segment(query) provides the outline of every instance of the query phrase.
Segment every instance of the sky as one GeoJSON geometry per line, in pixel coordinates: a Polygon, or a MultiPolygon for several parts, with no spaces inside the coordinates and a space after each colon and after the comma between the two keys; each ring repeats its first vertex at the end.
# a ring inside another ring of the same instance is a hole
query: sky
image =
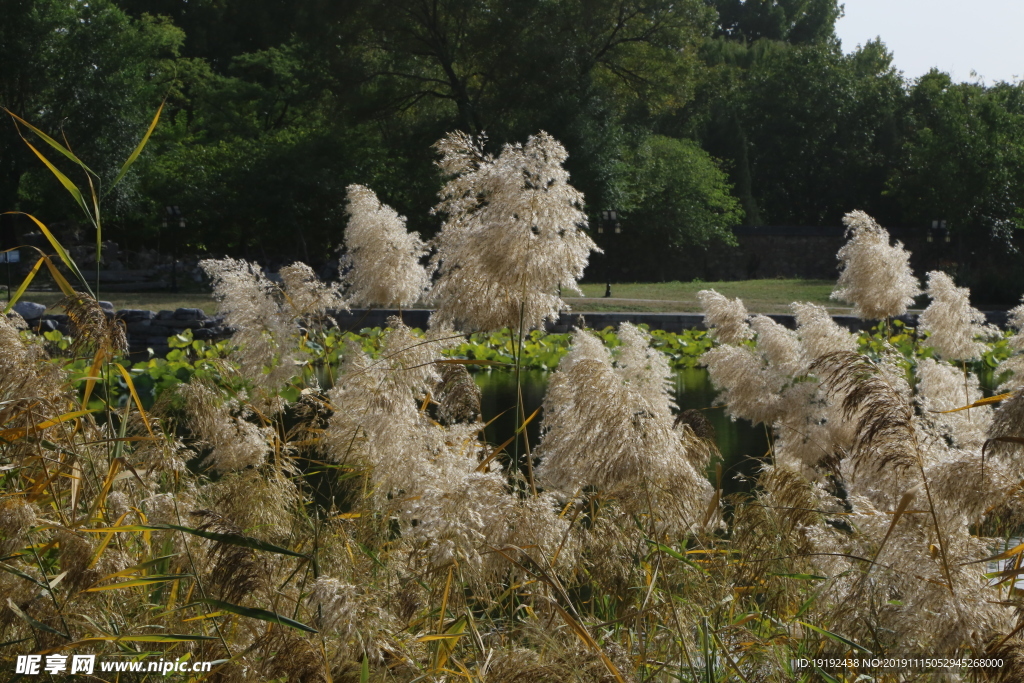
{"type": "Polygon", "coordinates": [[[1024,80],[1024,0],[841,0],[845,7],[845,16],[837,22],[836,31],[846,53],[878,36],[894,56],[894,65],[909,78],[918,78],[934,67],[951,74],[954,82],[983,80],[987,84],[1003,81],[1024,80]]]}

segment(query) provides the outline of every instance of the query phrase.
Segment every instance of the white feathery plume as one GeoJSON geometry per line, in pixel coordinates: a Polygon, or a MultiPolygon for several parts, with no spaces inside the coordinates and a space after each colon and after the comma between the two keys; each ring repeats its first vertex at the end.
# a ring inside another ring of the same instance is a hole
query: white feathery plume
{"type": "Polygon", "coordinates": [[[848,594],[853,600],[881,606],[874,616],[873,630],[889,633],[891,651],[919,651],[952,652],[966,643],[982,646],[980,639],[1000,631],[1008,632],[1011,627],[1013,610],[994,597],[999,595],[978,578],[982,570],[975,566],[978,561],[991,554],[987,541],[970,535],[966,526],[954,523],[952,518],[942,515],[943,552],[937,552],[934,524],[930,515],[905,515],[895,527],[891,526],[892,516],[884,512],[890,508],[854,494],[848,498],[852,511],[849,517],[851,525],[860,530],[846,552],[859,557],[874,557],[871,582],[858,582],[857,589],[869,591],[869,596],[859,596],[853,590],[848,594]],[[888,536],[886,544],[881,548],[881,540],[888,536]],[[899,595],[899,600],[891,600],[891,595],[899,595]],[[952,580],[952,591],[946,577],[952,580]]]}
{"type": "Polygon", "coordinates": [[[334,462],[358,462],[378,470],[388,483],[382,487],[382,493],[405,488],[411,469],[402,465],[402,455],[417,447],[411,445],[421,438],[418,433],[428,422],[426,416],[420,413],[419,402],[441,379],[435,361],[441,360],[441,352],[455,342],[443,331],[432,330],[424,337],[417,336],[396,317],[392,317],[381,342],[381,358],[374,360],[353,343],[346,350],[344,364],[334,386],[328,393],[332,405],[344,408],[334,412],[323,440],[327,457],[334,462]]]}
{"type": "Polygon", "coordinates": [[[707,350],[701,359],[708,369],[710,380],[721,391],[715,402],[725,405],[727,413],[734,419],[740,418],[747,419],[756,424],[761,422],[772,423],[780,416],[783,407],[781,393],[783,386],[780,374],[767,367],[759,355],[746,346],[723,345],[707,350]]]}
{"type": "Polygon", "coordinates": [[[803,349],[796,333],[790,330],[765,315],[755,315],[750,322],[750,327],[756,334],[756,347],[758,351],[765,359],[771,369],[786,379],[793,378],[805,373],[808,365],[805,359],[803,349]]]}
{"type": "MultiPolygon", "coordinates": [[[[442,350],[453,341],[437,338],[433,331],[424,338],[417,336],[396,317],[392,317],[381,345],[381,358],[374,360],[353,344],[346,351],[344,365],[335,385],[328,393],[330,403],[337,408],[331,417],[323,441],[325,456],[332,461],[358,464],[372,471],[374,501],[383,504],[391,496],[418,490],[433,479],[437,453],[445,449],[445,436],[455,433],[438,428],[419,407],[422,399],[441,378],[434,361],[440,360],[442,350]]],[[[476,438],[476,425],[464,427],[454,426],[469,431],[459,436],[459,447],[467,466],[481,447],[476,438]]]]}
{"type": "MultiPolygon", "coordinates": [[[[843,418],[838,407],[827,400],[818,381],[806,381],[797,383],[783,390],[781,400],[782,409],[774,425],[776,437],[773,447],[776,463],[797,469],[810,481],[819,481],[822,475],[816,468],[824,461],[837,457],[853,443],[852,425],[843,418]]],[[[857,350],[857,337],[836,323],[824,307],[816,304],[795,302],[791,305],[797,325],[796,335],[800,342],[802,363],[798,364],[791,359],[791,354],[775,353],[783,363],[789,357],[789,368],[799,368],[799,374],[805,373],[813,361],[827,354],[842,351],[851,352],[857,350]]],[[[765,354],[775,366],[780,361],[773,361],[770,354],[765,354]]],[[[761,332],[757,347],[761,348],[761,332]]]]}
{"type": "Polygon", "coordinates": [[[376,469],[378,480],[376,489],[383,495],[405,488],[412,470],[410,466],[400,464],[407,454],[416,450],[415,444],[425,419],[419,412],[416,400],[411,391],[402,390],[390,373],[390,363],[383,360],[375,361],[354,343],[346,348],[344,364],[334,386],[328,392],[329,403],[337,408],[330,419],[323,440],[325,456],[333,462],[361,465],[376,469]]]}
{"type": "Polygon", "coordinates": [[[500,554],[492,553],[491,543],[498,546],[507,529],[506,523],[516,504],[516,498],[508,491],[504,475],[497,471],[477,472],[476,441],[470,451],[454,443],[440,449],[419,471],[414,488],[404,496],[400,511],[407,528],[407,536],[414,545],[420,560],[433,569],[445,567],[454,562],[461,566],[465,574],[479,582],[487,577],[489,569],[501,564],[500,554]]]}
{"type": "Polygon", "coordinates": [[[730,300],[713,289],[698,291],[697,296],[704,312],[705,324],[713,339],[723,344],[737,344],[753,338],[753,332],[747,322],[749,315],[741,299],[730,300]]]}
{"type": "MultiPolygon", "coordinates": [[[[278,471],[250,468],[221,476],[217,481],[198,489],[198,502],[202,508],[215,511],[242,529],[259,529],[260,537],[276,543],[287,543],[290,535],[294,533],[293,525],[295,520],[292,511],[304,502],[299,488],[294,485],[293,481],[278,471]]],[[[286,467],[291,464],[284,461],[286,467]]]]}
{"type": "Polygon", "coordinates": [[[1022,302],[1008,311],[1008,325],[1018,330],[1011,338],[1011,346],[1016,349],[1024,349],[1024,296],[1022,296],[1022,302]]]}
{"type": "Polygon", "coordinates": [[[505,546],[512,546],[524,549],[535,559],[551,563],[557,568],[573,568],[577,566],[580,538],[573,526],[569,516],[560,514],[562,507],[562,498],[551,492],[542,492],[536,495],[518,499],[508,515],[500,542],[505,546]]]}
{"type": "Polygon", "coordinates": [[[522,500],[510,489],[497,461],[481,469],[480,464],[485,454],[477,423],[458,423],[445,427],[432,422],[419,408],[415,395],[426,391],[437,378],[431,358],[436,359],[442,342],[424,343],[401,326],[389,332],[379,361],[373,361],[357,349],[350,350],[343,373],[329,395],[332,404],[341,408],[331,417],[325,440],[330,459],[363,465],[371,476],[374,506],[392,510],[412,553],[410,561],[433,572],[457,563],[464,578],[480,589],[508,564],[494,549],[507,545],[534,546],[550,558],[568,530],[568,520],[558,519],[552,498],[522,500]]]}
{"type": "MultiPolygon", "coordinates": [[[[703,359],[732,416],[773,423],[775,469],[826,486],[838,480],[852,514],[844,516],[853,532],[837,533],[821,519],[799,528],[815,571],[838,578],[827,587],[826,622],[857,614],[872,614],[863,627],[848,620],[848,635],[866,639],[881,633],[891,634],[883,645],[888,651],[949,651],[1011,629],[1012,609],[999,604],[998,592],[984,585],[977,561],[992,554],[990,539],[978,538],[971,529],[988,515],[993,501],[1024,478],[1024,450],[1015,444],[996,443],[986,466],[977,455],[987,435],[1022,436],[1024,398],[1016,397],[1002,406],[993,421],[987,407],[943,414],[982,397],[977,378],[946,363],[924,358],[917,363],[917,384],[911,388],[902,365],[886,359],[872,364],[856,354],[857,338],[836,325],[823,308],[799,303],[793,307],[799,325],[795,336],[763,316],[748,321],[745,312],[731,314],[731,328],[741,332],[717,336],[726,343],[709,350],[703,359]],[[929,514],[905,514],[895,526],[892,512],[906,493],[914,493],[913,508],[926,508],[929,514]],[[839,557],[873,558],[870,581],[862,578],[864,567],[839,557]],[[821,359],[813,377],[803,377],[806,362],[821,359]],[[750,337],[747,330],[758,333],[756,349],[739,343],[750,337]]],[[[837,294],[854,303],[863,317],[883,317],[904,313],[917,288],[901,245],[890,246],[888,235],[863,213],[847,217],[853,236],[840,255],[846,266],[837,294]]],[[[955,359],[983,328],[968,304],[965,294],[936,274],[929,287],[941,301],[922,322],[937,330],[939,349],[955,359]]],[[[1006,501],[1000,513],[1016,514],[1017,501],[1006,501]]],[[[730,302],[711,292],[708,301],[719,306],[730,302]]],[[[794,505],[783,491],[777,505],[794,505]]],[[[1011,318],[1024,323],[1024,306],[1011,318]]]]}
{"type": "Polygon", "coordinates": [[[943,435],[949,436],[961,448],[980,449],[985,441],[985,434],[991,423],[992,417],[992,406],[985,406],[949,413],[943,412],[957,409],[973,403],[983,397],[978,377],[972,373],[965,374],[962,369],[929,358],[918,361],[916,372],[918,380],[916,397],[929,422],[935,425],[943,435]]]}
{"type": "Polygon", "coordinates": [[[1023,475],[1010,462],[986,453],[984,465],[979,457],[982,441],[967,448],[961,447],[943,434],[924,429],[920,439],[928,461],[926,473],[933,500],[938,501],[937,514],[943,523],[955,527],[967,528],[981,523],[993,513],[993,505],[998,503],[1000,510],[995,515],[1002,516],[1006,512],[1010,498],[1006,492],[1015,490],[1023,475]]]}
{"type": "Polygon", "coordinates": [[[323,284],[307,264],[295,263],[280,270],[284,286],[281,290],[266,277],[258,264],[236,259],[204,259],[199,265],[211,279],[215,297],[228,325],[235,329],[232,340],[237,346],[230,357],[237,363],[240,374],[267,390],[263,398],[272,402],[281,400],[273,393],[297,373],[295,362],[298,356],[298,324],[327,317],[330,311],[348,307],[337,286],[323,284]]]}
{"type": "Polygon", "coordinates": [[[211,279],[216,299],[228,325],[236,329],[232,341],[239,346],[232,354],[232,359],[237,361],[240,373],[245,377],[266,387],[272,393],[295,374],[294,360],[296,353],[295,337],[296,331],[292,316],[284,313],[277,299],[277,291],[273,283],[268,280],[258,264],[236,259],[226,258],[221,260],[209,259],[200,262],[200,266],[211,279]]]}
{"type": "Polygon", "coordinates": [[[188,417],[189,424],[200,440],[213,449],[203,462],[213,466],[218,473],[224,473],[262,464],[269,453],[275,436],[272,427],[261,427],[245,419],[252,411],[240,405],[236,399],[224,401],[210,388],[196,380],[180,386],[179,390],[189,408],[188,417]]]}
{"type": "Polygon", "coordinates": [[[341,582],[337,579],[325,576],[319,576],[315,581],[310,592],[309,601],[311,605],[316,605],[319,610],[317,617],[319,627],[324,631],[343,635],[351,635],[359,617],[360,607],[358,598],[359,592],[355,586],[341,582]]]}
{"type": "Polygon", "coordinates": [[[1008,437],[1019,441],[1013,442],[995,442],[990,446],[989,451],[994,457],[1002,459],[1011,464],[1014,469],[1024,474],[1024,448],[1019,440],[1024,438],[1024,390],[1018,389],[1013,395],[1003,402],[994,412],[992,421],[987,436],[991,438],[1008,437]]]}
{"type": "Polygon", "coordinates": [[[340,291],[340,283],[329,284],[321,282],[312,269],[306,263],[296,262],[288,266],[281,268],[279,272],[283,282],[286,295],[285,302],[293,317],[302,320],[322,320],[328,317],[331,313],[340,309],[348,310],[348,305],[340,291]]]}
{"type": "MultiPolygon", "coordinates": [[[[1000,373],[1008,372],[1009,376],[997,388],[1000,393],[1019,389],[1024,386],[1024,354],[1019,353],[1002,362],[999,367],[1000,373]]],[[[1009,346],[1018,351],[1024,350],[1024,297],[1022,297],[1022,303],[1008,311],[1008,325],[1018,330],[1008,339],[1009,346]]]]}
{"type": "Polygon", "coordinates": [[[984,343],[975,339],[981,335],[991,335],[996,331],[985,323],[985,314],[970,305],[968,288],[957,287],[948,275],[940,271],[932,271],[927,274],[928,284],[926,291],[932,301],[919,317],[919,326],[930,333],[927,343],[932,347],[938,357],[948,360],[972,360],[980,358],[986,347],[984,343]]]}
{"type": "Polygon", "coordinates": [[[1002,380],[996,388],[994,393],[998,394],[1016,392],[1024,389],[1024,355],[1017,354],[1004,361],[998,365],[998,374],[1002,376],[1002,380]]]}
{"type": "Polygon", "coordinates": [[[482,139],[452,132],[435,145],[442,157],[438,165],[450,179],[440,192],[440,201],[433,211],[447,216],[441,231],[435,239],[437,250],[431,261],[439,276],[430,295],[437,306],[431,322],[448,323],[465,330],[516,329],[522,319],[525,329],[536,328],[569,308],[559,296],[560,286],[579,291],[577,285],[592,251],[599,251],[584,229],[588,221],[582,209],[584,196],[567,182],[569,177],[562,164],[568,155],[563,146],[543,131],[522,145],[506,145],[498,158],[482,153],[482,139]]]}
{"type": "Polygon", "coordinates": [[[442,352],[459,344],[465,338],[453,334],[450,329],[442,326],[433,328],[421,336],[414,334],[411,328],[404,324],[398,316],[392,316],[387,320],[388,326],[381,340],[381,358],[387,368],[387,380],[418,398],[422,397],[432,390],[441,379],[441,373],[436,362],[443,359],[442,352]]]}
{"type": "Polygon", "coordinates": [[[354,183],[348,186],[347,193],[349,221],[345,233],[346,254],[342,259],[341,266],[344,280],[353,303],[364,306],[370,305],[408,307],[418,300],[429,286],[429,277],[424,266],[420,262],[428,250],[418,233],[406,231],[406,219],[389,206],[382,203],[371,189],[354,183]]]}
{"type": "Polygon", "coordinates": [[[13,499],[8,499],[0,503],[0,551],[7,555],[18,549],[27,536],[28,529],[36,522],[36,513],[34,508],[29,504],[21,500],[13,499]]]}
{"type": "Polygon", "coordinates": [[[415,480],[400,499],[398,510],[404,536],[413,546],[413,560],[436,572],[454,563],[459,565],[462,576],[481,589],[490,581],[496,580],[509,565],[498,549],[521,549],[538,559],[550,560],[561,545],[561,565],[575,557],[576,537],[571,532],[569,520],[559,516],[558,500],[550,493],[522,498],[509,487],[505,474],[495,465],[480,470],[479,463],[484,454],[473,425],[456,425],[447,428],[434,426],[424,436],[425,457],[415,463],[415,480]]]}
{"type": "Polygon", "coordinates": [[[152,524],[170,524],[177,525],[182,523],[180,517],[184,517],[188,513],[179,506],[175,508],[175,493],[161,493],[152,496],[141,501],[142,508],[145,512],[148,522],[152,524]]]}
{"type": "Polygon", "coordinates": [[[791,304],[797,325],[797,333],[806,354],[806,360],[810,362],[828,353],[839,351],[855,351],[857,347],[857,336],[836,323],[825,307],[810,303],[795,302],[791,304]]]}
{"type": "Polygon", "coordinates": [[[842,265],[842,271],[832,298],[854,304],[853,314],[863,319],[879,319],[902,315],[920,293],[919,284],[912,272],[909,263],[909,254],[899,241],[891,247],[889,233],[863,211],[853,211],[844,217],[848,241],[836,254],[842,265]]]}
{"type": "MultiPolygon", "coordinates": [[[[19,401],[34,402],[42,402],[53,407],[56,415],[64,412],[61,408],[65,400],[70,397],[64,384],[65,374],[57,364],[46,362],[46,355],[41,344],[34,344],[22,340],[15,324],[4,315],[0,315],[0,406],[19,401]]],[[[14,426],[10,423],[4,426],[14,426]]]]}
{"type": "Polygon", "coordinates": [[[666,355],[650,346],[650,334],[629,323],[624,323],[619,326],[618,335],[620,342],[615,360],[615,369],[622,382],[629,386],[640,395],[655,399],[648,401],[647,409],[657,414],[659,418],[669,418],[676,406],[673,396],[674,385],[673,374],[666,355]]]}
{"type": "Polygon", "coordinates": [[[819,481],[822,475],[813,468],[843,450],[852,441],[848,433],[848,424],[822,394],[820,385],[814,381],[797,382],[783,392],[780,402],[783,408],[773,426],[776,437],[772,445],[775,464],[799,471],[803,477],[811,481],[819,481]]]}
{"type": "Polygon", "coordinates": [[[340,655],[352,660],[367,657],[376,662],[382,660],[383,654],[378,642],[379,634],[400,627],[397,619],[387,613],[364,588],[327,576],[319,576],[314,583],[307,601],[315,617],[315,622],[321,631],[341,637],[332,639],[332,643],[340,647],[340,655]]]}
{"type": "Polygon", "coordinates": [[[131,502],[128,496],[122,491],[112,491],[108,496],[105,504],[113,519],[117,519],[127,512],[131,509],[131,502]]]}
{"type": "Polygon", "coordinates": [[[655,522],[677,530],[700,524],[711,493],[710,483],[693,465],[701,460],[687,451],[701,446],[688,430],[680,432],[673,430],[672,401],[664,381],[669,371],[647,353],[648,336],[626,323],[619,328],[624,345],[622,366],[616,364],[598,337],[587,331],[576,331],[569,351],[551,378],[545,399],[541,442],[536,452],[542,461],[536,475],[541,484],[568,492],[590,486],[615,496],[629,509],[654,505],[659,517],[655,522]],[[639,372],[644,366],[649,374],[664,373],[659,376],[639,381],[639,372]]]}
{"type": "Polygon", "coordinates": [[[1006,376],[996,389],[1000,393],[1018,390],[1024,387],[1024,354],[1018,353],[999,364],[998,370],[1000,374],[1006,373],[1006,376]]]}

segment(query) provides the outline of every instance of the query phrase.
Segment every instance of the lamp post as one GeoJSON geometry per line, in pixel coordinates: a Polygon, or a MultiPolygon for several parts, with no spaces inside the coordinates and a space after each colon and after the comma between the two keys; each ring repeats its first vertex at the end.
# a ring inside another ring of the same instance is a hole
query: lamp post
{"type": "MultiPolygon", "coordinates": [[[[183,230],[186,226],[186,220],[179,207],[175,205],[165,207],[166,213],[163,219],[163,229],[166,230],[170,222],[177,220],[179,229],[183,230]]],[[[172,276],[171,291],[176,293],[178,290],[176,275],[176,240],[172,240],[172,257],[172,276]]]]}
{"type": "MultiPolygon", "coordinates": [[[[598,223],[597,233],[602,236],[607,228],[610,236],[613,233],[617,235],[621,233],[621,225],[617,210],[614,209],[602,210],[598,223]]],[[[606,290],[604,295],[605,299],[611,297],[611,267],[610,254],[606,252],[605,259],[606,290]]],[[[611,243],[609,240],[609,247],[611,243]]]]}
{"type": "Polygon", "coordinates": [[[951,237],[949,229],[947,225],[947,221],[943,219],[944,220],[933,220],[927,235],[927,242],[931,243],[935,241],[935,236],[940,233],[943,235],[943,241],[947,244],[951,242],[951,237]]]}
{"type": "Polygon", "coordinates": [[[11,298],[11,264],[20,262],[20,253],[17,248],[17,239],[15,225],[16,216],[12,214],[0,215],[0,263],[6,263],[7,287],[7,301],[10,302],[11,298]]]}

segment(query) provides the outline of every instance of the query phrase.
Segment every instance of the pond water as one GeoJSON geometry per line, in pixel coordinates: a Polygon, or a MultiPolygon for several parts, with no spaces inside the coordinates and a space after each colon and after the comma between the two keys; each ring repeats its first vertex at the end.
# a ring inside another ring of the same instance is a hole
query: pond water
{"type": "MultiPolygon", "coordinates": [[[[763,426],[753,426],[745,420],[732,421],[721,406],[713,406],[716,393],[704,368],[682,370],[675,377],[675,398],[680,410],[692,409],[701,410],[715,430],[715,442],[722,455],[722,487],[725,494],[749,490],[749,483],[736,479],[737,475],[749,477],[756,473],[769,448],[767,434],[763,426]]],[[[485,439],[492,444],[501,444],[514,433],[516,425],[516,386],[514,373],[509,372],[480,372],[473,375],[482,392],[481,407],[485,423],[499,415],[485,431],[485,439]]],[[[550,373],[539,371],[522,372],[522,386],[525,415],[529,416],[542,405],[550,373]]],[[[531,448],[538,444],[542,411],[527,427],[531,448]]],[[[708,471],[709,480],[715,481],[715,462],[708,471]]]]}

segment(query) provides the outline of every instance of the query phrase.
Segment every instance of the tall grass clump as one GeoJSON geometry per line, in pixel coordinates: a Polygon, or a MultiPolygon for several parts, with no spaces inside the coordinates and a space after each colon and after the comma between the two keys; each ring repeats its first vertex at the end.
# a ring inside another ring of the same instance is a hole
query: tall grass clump
{"type": "Polygon", "coordinates": [[[584,230],[587,224],[582,194],[568,183],[568,174],[562,166],[568,155],[560,143],[543,131],[522,145],[506,145],[497,158],[483,150],[485,140],[460,133],[450,134],[435,145],[442,157],[437,166],[450,179],[440,191],[441,200],[432,211],[445,217],[432,260],[437,276],[430,299],[436,303],[435,319],[468,331],[523,327],[533,330],[568,308],[557,293],[561,286],[576,290],[591,251],[598,249],[584,230]]]}
{"type": "MultiPolygon", "coordinates": [[[[119,363],[119,327],[90,315],[87,294],[67,302],[81,321],[72,353],[88,360],[90,373],[71,376],[67,359],[50,359],[39,339],[0,318],[0,592],[0,659],[88,652],[107,658],[214,661],[206,681],[401,681],[550,682],[912,680],[1012,679],[1024,654],[1017,583],[1024,546],[1005,548],[1024,522],[1024,396],[985,399],[965,360],[983,329],[960,291],[935,274],[929,281],[937,312],[927,318],[936,352],[907,358],[886,342],[868,354],[817,305],[793,304],[798,326],[792,331],[713,292],[701,293],[717,345],[703,356],[730,415],[762,423],[773,436],[750,493],[724,497],[719,452],[699,416],[680,411],[671,398],[669,362],[643,330],[623,324],[614,349],[591,330],[577,329],[551,377],[542,415],[526,416],[518,400],[516,433],[503,443],[489,443],[478,390],[466,368],[503,363],[455,356],[469,330],[511,328],[519,366],[524,332],[560,310],[557,288],[576,282],[592,245],[582,228],[581,196],[567,184],[562,146],[543,133],[493,158],[472,138],[453,134],[439,144],[451,180],[441,193],[446,225],[434,247],[436,325],[419,335],[394,317],[371,350],[352,342],[327,382],[305,372],[310,347],[327,345],[332,311],[347,304],[339,288],[319,281],[303,263],[287,267],[276,285],[254,264],[229,259],[203,262],[236,337],[207,370],[164,390],[147,409],[135,386],[139,374],[119,363]],[[998,657],[1006,665],[970,672],[799,666],[801,658],[898,655],[998,657]],[[535,418],[542,426],[538,448],[514,446],[535,418]],[[120,377],[127,400],[114,401],[109,377],[120,377]]],[[[422,246],[367,189],[350,189],[350,257],[385,302],[408,301],[423,283],[387,283],[395,265],[374,250],[391,240],[407,263],[417,262],[422,246]],[[360,243],[359,220],[379,233],[360,243]]],[[[885,232],[862,214],[842,257],[850,276],[841,288],[863,314],[894,315],[915,286],[902,274],[903,294],[882,303],[866,250],[890,249],[885,232]]],[[[902,255],[887,252],[879,267],[903,266],[902,255]]]]}
{"type": "Polygon", "coordinates": [[[345,233],[345,253],[341,265],[350,298],[355,305],[368,306],[409,306],[416,302],[429,288],[429,274],[419,261],[428,254],[426,246],[417,233],[408,233],[405,228],[406,220],[390,207],[380,202],[374,192],[365,186],[354,184],[347,187],[349,221],[345,233]]]}
{"type": "MultiPolygon", "coordinates": [[[[737,342],[714,349],[705,356],[712,378],[724,391],[727,412],[770,426],[776,438],[762,479],[772,482],[784,471],[790,484],[780,496],[767,485],[756,495],[762,503],[784,508],[788,498],[804,490],[797,548],[785,553],[762,549],[764,569],[799,561],[808,572],[825,578],[808,613],[819,624],[830,624],[871,652],[983,652],[1010,647],[1019,629],[1014,571],[992,574],[988,562],[1019,557],[1021,547],[995,558],[1008,536],[1020,533],[1016,484],[1024,479],[1017,444],[1005,446],[1017,397],[997,409],[982,397],[977,376],[948,361],[924,357],[906,369],[903,356],[890,346],[874,359],[853,351],[853,340],[808,304],[796,305],[798,328],[792,333],[762,324],[751,347],[737,342]]],[[[852,239],[839,253],[846,267],[838,294],[855,304],[862,316],[899,314],[917,288],[904,268],[905,258],[888,245],[888,235],[864,214],[852,213],[852,239]]],[[[993,330],[979,324],[984,318],[967,304],[967,294],[942,273],[930,273],[928,293],[934,300],[921,319],[935,356],[956,361],[976,357],[993,330]]],[[[750,552],[766,547],[741,531],[747,517],[761,518],[766,513],[745,501],[737,503],[734,532],[752,543],[750,552]]]]}

